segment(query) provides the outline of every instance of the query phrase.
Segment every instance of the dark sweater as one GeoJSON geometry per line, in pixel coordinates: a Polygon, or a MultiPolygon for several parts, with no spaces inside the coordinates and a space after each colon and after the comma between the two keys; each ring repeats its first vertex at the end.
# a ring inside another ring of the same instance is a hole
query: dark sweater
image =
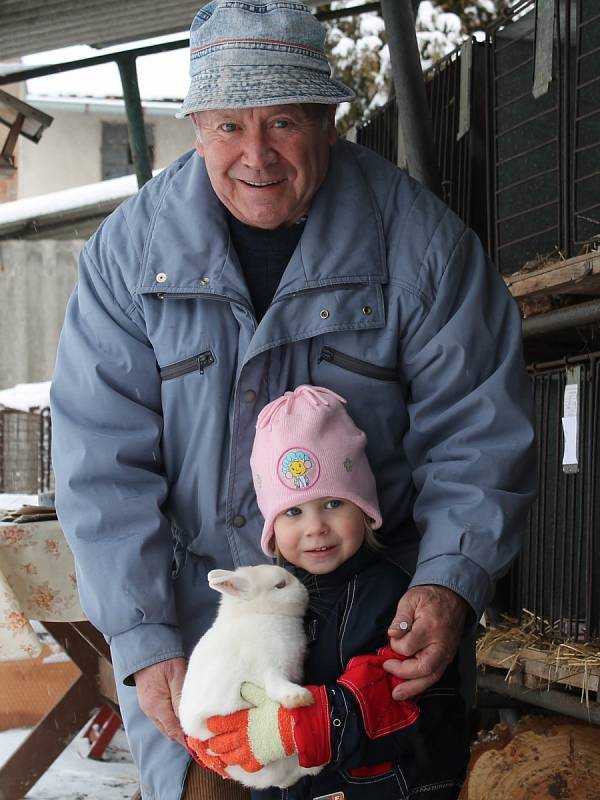
{"type": "Polygon", "coordinates": [[[227,216],[231,236],[249,291],[254,308],[257,322],[260,322],[272,300],[287,265],[301,237],[305,223],[305,218],[289,227],[275,230],[264,230],[249,226],[236,219],[228,212],[227,216]]]}

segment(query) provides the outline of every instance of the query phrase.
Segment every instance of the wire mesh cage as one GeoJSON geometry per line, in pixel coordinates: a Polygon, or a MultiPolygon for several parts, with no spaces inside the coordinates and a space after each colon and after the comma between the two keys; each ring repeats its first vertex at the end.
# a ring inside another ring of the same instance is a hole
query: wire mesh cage
{"type": "MultiPolygon", "coordinates": [[[[527,261],[559,250],[564,231],[563,206],[561,195],[565,165],[560,153],[565,131],[561,127],[563,111],[560,79],[562,50],[559,46],[559,38],[556,34],[545,48],[551,48],[546,65],[546,83],[540,85],[538,97],[533,94],[536,67],[540,71],[539,54],[536,62],[536,22],[540,24],[535,1],[519,2],[516,16],[489,33],[490,51],[490,78],[492,174],[491,181],[492,234],[495,260],[501,271],[507,274],[520,269],[527,261]]],[[[553,3],[543,3],[550,25],[554,24],[553,3]]]]}
{"type": "Polygon", "coordinates": [[[510,572],[510,614],[518,619],[533,613],[536,631],[549,639],[587,642],[600,639],[600,540],[595,532],[600,512],[600,460],[597,449],[600,411],[600,353],[567,360],[569,368],[578,367],[578,472],[566,472],[563,464],[564,436],[562,423],[567,372],[564,360],[532,368],[538,456],[539,494],[529,516],[523,550],[510,572]]]}
{"type": "Polygon", "coordinates": [[[442,187],[442,197],[449,207],[487,243],[487,218],[486,111],[485,103],[486,63],[485,44],[469,39],[465,45],[455,50],[425,72],[425,86],[431,115],[433,136],[442,187]]]}
{"type": "Polygon", "coordinates": [[[576,12],[574,90],[573,186],[572,193],[572,228],[574,245],[579,248],[586,243],[600,240],[600,191],[598,187],[600,172],[600,6],[595,0],[578,0],[576,12]]]}
{"type": "Polygon", "coordinates": [[[50,408],[45,408],[26,411],[0,407],[0,492],[34,494],[53,491],[54,479],[51,466],[51,431],[50,408]]]}
{"type": "Polygon", "coordinates": [[[392,98],[361,125],[357,129],[356,143],[367,147],[396,165],[398,157],[398,111],[396,99],[392,98]]]}
{"type": "Polygon", "coordinates": [[[490,53],[489,86],[491,105],[489,144],[490,148],[491,238],[494,259],[502,272],[509,273],[521,268],[527,262],[553,254],[571,257],[600,242],[600,63],[600,13],[596,0],[522,0],[514,5],[509,18],[498,23],[487,32],[490,53]]]}
{"type": "MultiPolygon", "coordinates": [[[[444,200],[481,238],[501,272],[509,275],[529,262],[553,256],[571,257],[600,246],[600,6],[597,0],[517,0],[507,17],[498,20],[486,31],[483,39],[458,48],[425,73],[426,85],[444,200]]],[[[356,132],[358,141],[397,163],[398,109],[393,100],[356,132]]]]}
{"type": "MultiPolygon", "coordinates": [[[[450,208],[478,233],[484,243],[487,238],[485,141],[482,134],[485,128],[483,97],[471,92],[472,85],[479,85],[484,78],[485,63],[482,44],[470,41],[468,51],[462,48],[454,51],[425,73],[427,98],[430,110],[434,143],[441,176],[443,198],[450,208]],[[468,82],[463,77],[462,54],[468,52],[468,82]]],[[[372,116],[357,130],[356,142],[373,150],[393,163],[398,163],[399,129],[397,101],[393,98],[372,116]]]]}

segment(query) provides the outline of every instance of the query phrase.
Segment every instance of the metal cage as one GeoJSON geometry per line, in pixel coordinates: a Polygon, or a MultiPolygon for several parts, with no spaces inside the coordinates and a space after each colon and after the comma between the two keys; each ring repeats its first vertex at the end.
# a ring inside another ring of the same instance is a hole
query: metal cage
{"type": "MultiPolygon", "coordinates": [[[[478,233],[484,244],[487,240],[486,191],[486,146],[483,133],[486,129],[484,96],[471,91],[472,85],[480,85],[485,78],[484,46],[473,41],[469,46],[469,82],[461,82],[461,49],[457,49],[425,73],[426,92],[430,110],[433,136],[441,178],[443,198],[450,208],[478,233]]],[[[371,116],[357,131],[356,141],[374,151],[394,164],[398,163],[398,111],[396,99],[392,98],[389,102],[371,116]]]]}
{"type": "Polygon", "coordinates": [[[499,21],[488,30],[490,115],[489,119],[490,207],[489,236],[492,256],[503,273],[513,272],[529,261],[559,252],[565,257],[571,257],[600,242],[600,16],[597,0],[522,0],[513,7],[509,18],[499,21]]]}
{"type": "Polygon", "coordinates": [[[589,355],[532,367],[538,455],[539,493],[528,520],[522,553],[511,569],[509,580],[510,613],[521,620],[526,612],[533,614],[537,631],[549,639],[587,641],[600,639],[600,539],[595,532],[600,517],[600,462],[597,445],[600,417],[600,352],[589,355]],[[562,426],[564,392],[567,381],[566,365],[579,367],[579,387],[578,472],[565,472],[562,465],[564,440],[562,426]]]}
{"type": "Polygon", "coordinates": [[[0,492],[34,494],[52,491],[54,487],[54,478],[51,466],[51,431],[50,408],[30,411],[24,411],[0,407],[0,492]]]}
{"type": "Polygon", "coordinates": [[[393,163],[397,165],[398,153],[398,112],[396,99],[392,98],[357,129],[356,142],[369,148],[393,163]]]}
{"type": "MultiPolygon", "coordinates": [[[[517,0],[509,15],[493,23],[482,38],[454,51],[424,74],[445,202],[480,236],[501,272],[509,275],[527,263],[559,252],[568,258],[600,245],[600,7],[597,0],[517,0]]],[[[393,100],[357,131],[357,140],[397,164],[397,107],[393,100]]]]}

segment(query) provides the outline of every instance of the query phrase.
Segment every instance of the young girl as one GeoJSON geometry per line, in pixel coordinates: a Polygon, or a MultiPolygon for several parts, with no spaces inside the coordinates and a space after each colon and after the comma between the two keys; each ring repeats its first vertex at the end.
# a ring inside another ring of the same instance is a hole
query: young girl
{"type": "Polygon", "coordinates": [[[261,542],[263,550],[296,574],[308,587],[312,602],[305,622],[310,642],[304,677],[315,701],[310,707],[288,710],[269,700],[259,688],[245,683],[241,694],[255,707],[208,721],[215,735],[206,743],[220,761],[197,752],[198,759],[213,769],[236,763],[252,773],[271,760],[297,752],[302,767],[325,766],[317,776],[305,778],[291,788],[252,791],[255,800],[326,800],[394,800],[417,797],[421,800],[454,800],[458,795],[468,760],[466,720],[454,663],[439,682],[420,696],[418,703],[392,701],[391,692],[398,681],[381,668],[386,659],[399,657],[387,646],[387,632],[401,595],[407,590],[410,578],[401,568],[386,559],[384,549],[373,532],[382,525],[374,478],[365,453],[366,437],[346,413],[344,399],[324,387],[302,386],[267,405],[258,418],[251,465],[258,504],[265,519],[261,542]]]}

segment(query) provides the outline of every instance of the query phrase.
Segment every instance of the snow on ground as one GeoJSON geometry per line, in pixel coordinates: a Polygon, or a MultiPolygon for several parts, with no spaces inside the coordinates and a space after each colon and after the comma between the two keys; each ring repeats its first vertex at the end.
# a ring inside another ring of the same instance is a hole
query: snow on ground
{"type": "MultiPolygon", "coordinates": [[[[119,730],[106,750],[101,761],[86,758],[85,754],[89,747],[89,743],[81,733],[77,736],[26,795],[26,800],[131,800],[138,786],[136,769],[131,759],[124,732],[119,730]]],[[[28,734],[29,730],[8,730],[0,733],[0,767],[6,761],[28,734]]]]}
{"type": "Polygon", "coordinates": [[[23,506],[27,505],[32,506],[36,506],[40,503],[37,495],[20,494],[0,493],[0,511],[8,511],[17,510],[23,506]]]}

